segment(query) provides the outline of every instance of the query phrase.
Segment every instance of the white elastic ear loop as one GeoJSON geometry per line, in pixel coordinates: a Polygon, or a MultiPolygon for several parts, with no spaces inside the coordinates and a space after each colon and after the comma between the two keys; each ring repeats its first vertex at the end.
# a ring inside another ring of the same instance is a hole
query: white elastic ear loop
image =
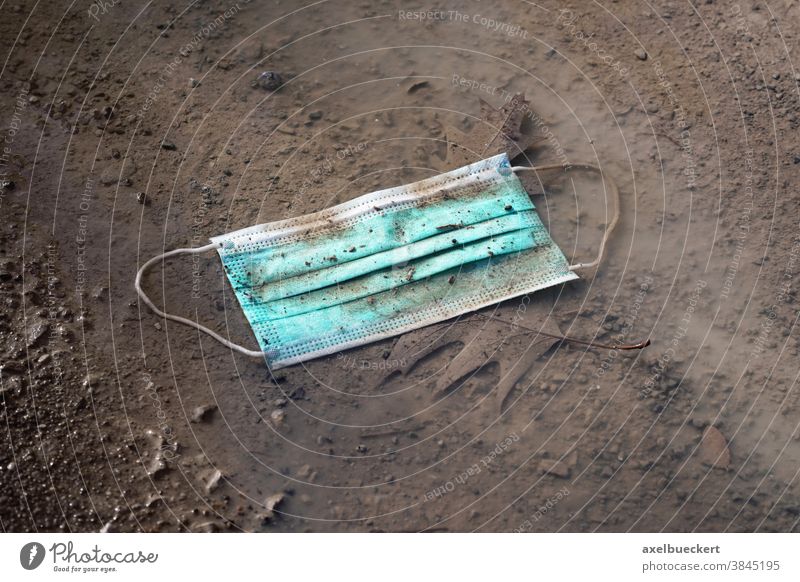
{"type": "Polygon", "coordinates": [[[138,295],[146,305],[158,315],[166,319],[187,325],[205,333],[227,347],[238,352],[251,357],[263,358],[264,354],[261,350],[251,350],[229,341],[212,330],[189,319],[179,316],[166,313],[156,307],[150,299],[143,291],[141,287],[141,280],[144,273],[153,265],[169,257],[181,254],[196,254],[219,248],[219,243],[212,243],[201,247],[175,249],[156,256],[144,263],[137,273],[135,280],[135,288],[138,295]]]}
{"type": "Polygon", "coordinates": [[[542,171],[558,169],[568,170],[571,169],[584,169],[597,172],[608,185],[613,200],[614,212],[612,219],[607,226],[601,241],[597,257],[594,261],[587,263],[579,263],[569,266],[569,270],[574,271],[579,269],[596,267],[603,259],[605,250],[605,246],[617,224],[620,216],[620,205],[619,192],[616,185],[610,177],[606,176],[598,166],[588,163],[576,163],[574,164],[554,164],[528,167],[520,166],[511,167],[511,171],[542,171]]]}

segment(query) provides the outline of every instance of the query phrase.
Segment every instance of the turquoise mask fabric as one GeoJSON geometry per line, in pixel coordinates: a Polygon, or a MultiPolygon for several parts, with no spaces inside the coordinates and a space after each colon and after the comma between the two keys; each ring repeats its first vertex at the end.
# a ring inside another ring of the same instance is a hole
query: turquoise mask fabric
{"type": "Polygon", "coordinates": [[[272,370],[403,333],[524,294],[576,279],[560,249],[555,245],[535,211],[533,203],[512,169],[505,153],[419,182],[375,192],[316,213],[247,228],[210,239],[215,243],[229,281],[272,370]]]}

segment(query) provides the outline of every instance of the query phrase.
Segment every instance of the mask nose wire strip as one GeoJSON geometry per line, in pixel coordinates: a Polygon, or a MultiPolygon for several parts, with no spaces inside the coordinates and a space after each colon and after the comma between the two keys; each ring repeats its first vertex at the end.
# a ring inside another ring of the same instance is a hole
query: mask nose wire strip
{"type": "Polygon", "coordinates": [[[522,166],[515,166],[510,169],[513,171],[543,171],[559,169],[567,170],[572,169],[577,169],[590,170],[598,173],[601,177],[608,185],[613,202],[614,213],[612,219],[607,225],[599,247],[598,255],[594,261],[587,263],[577,263],[568,267],[571,272],[580,269],[596,267],[603,260],[606,244],[617,224],[620,216],[620,201],[618,188],[615,183],[610,177],[605,175],[599,167],[595,165],[587,163],[577,163],[575,164],[554,164],[528,167],[522,166]]]}
{"type": "Polygon", "coordinates": [[[242,354],[252,357],[263,358],[265,354],[260,350],[251,350],[229,341],[212,330],[192,320],[179,316],[166,313],[159,309],[144,292],[141,287],[141,279],[145,272],[157,263],[169,257],[182,254],[197,254],[216,249],[220,246],[217,242],[200,247],[175,249],[153,257],[143,264],[137,273],[135,280],[135,288],[139,297],[155,313],[163,318],[190,326],[207,334],[225,346],[242,354]]]}

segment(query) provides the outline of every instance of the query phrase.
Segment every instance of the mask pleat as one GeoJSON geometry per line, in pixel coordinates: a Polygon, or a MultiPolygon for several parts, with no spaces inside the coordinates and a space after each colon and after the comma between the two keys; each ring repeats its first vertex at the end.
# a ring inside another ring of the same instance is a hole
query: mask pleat
{"type": "Polygon", "coordinates": [[[363,220],[347,227],[312,232],[304,239],[239,255],[226,255],[225,263],[234,285],[241,288],[253,288],[284,279],[316,271],[410,244],[441,233],[450,227],[472,225],[517,211],[532,210],[533,205],[526,193],[496,186],[464,197],[440,199],[397,210],[388,209],[370,215],[363,220]]]}
{"type": "Polygon", "coordinates": [[[372,295],[376,295],[375,299],[379,300],[382,293],[443,272],[457,269],[474,262],[493,257],[497,257],[533,248],[536,243],[535,232],[531,227],[505,234],[497,235],[471,243],[456,246],[444,251],[411,261],[400,267],[385,269],[339,284],[268,304],[263,306],[264,316],[269,319],[277,319],[323,309],[372,295]]]}
{"type": "Polygon", "coordinates": [[[534,226],[538,218],[533,210],[511,214],[458,229],[448,229],[440,234],[406,245],[348,262],[271,283],[244,292],[254,301],[264,303],[308,293],[315,290],[342,283],[375,271],[404,264],[416,259],[451,249],[455,246],[470,243],[491,236],[534,226]]]}

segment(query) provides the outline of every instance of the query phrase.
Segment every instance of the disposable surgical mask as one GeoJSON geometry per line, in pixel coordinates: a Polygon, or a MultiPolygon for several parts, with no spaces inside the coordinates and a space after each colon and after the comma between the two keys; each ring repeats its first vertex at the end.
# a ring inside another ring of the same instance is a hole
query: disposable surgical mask
{"type": "MultiPolygon", "coordinates": [[[[161,317],[197,328],[230,348],[249,356],[264,357],[272,370],[397,335],[578,278],[574,271],[597,266],[603,257],[605,245],[618,219],[617,187],[606,180],[614,199],[614,214],[603,235],[595,261],[571,265],[549,235],[515,171],[562,169],[562,165],[512,168],[506,153],[419,182],[370,193],[320,212],[256,226],[213,237],[209,246],[173,250],[146,261],[137,274],[135,287],[142,300],[161,317]],[[234,343],[194,321],[159,310],[141,289],[142,276],[150,267],[170,256],[216,250],[260,349],[251,350],[234,343]]],[[[597,170],[593,165],[572,166],[597,170]]]]}

